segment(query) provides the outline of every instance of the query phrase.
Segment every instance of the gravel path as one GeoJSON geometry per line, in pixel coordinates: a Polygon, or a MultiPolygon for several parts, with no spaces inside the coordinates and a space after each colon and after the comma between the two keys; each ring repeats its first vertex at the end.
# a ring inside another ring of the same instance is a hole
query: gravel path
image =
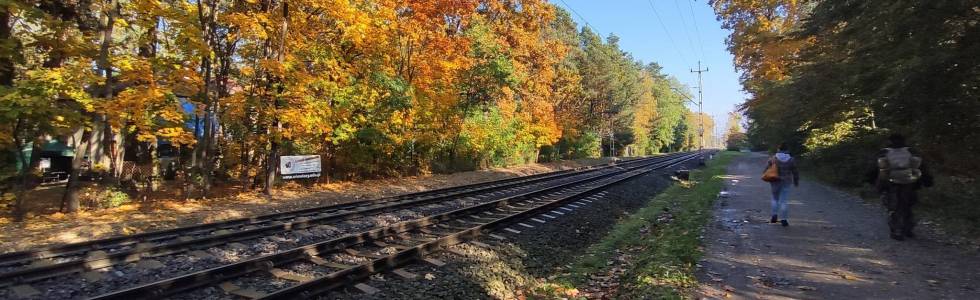
{"type": "Polygon", "coordinates": [[[940,241],[944,239],[925,227],[919,229],[917,238],[899,242],[889,238],[885,211],[878,205],[804,178],[799,187],[790,193],[789,228],[769,223],[769,185],[758,179],[767,157],[761,154],[751,154],[736,159],[729,167],[730,177],[726,185],[732,195],[719,201],[715,213],[716,218],[705,234],[706,252],[698,276],[702,283],[699,293],[703,297],[714,299],[952,299],[980,299],[980,252],[940,241]]]}

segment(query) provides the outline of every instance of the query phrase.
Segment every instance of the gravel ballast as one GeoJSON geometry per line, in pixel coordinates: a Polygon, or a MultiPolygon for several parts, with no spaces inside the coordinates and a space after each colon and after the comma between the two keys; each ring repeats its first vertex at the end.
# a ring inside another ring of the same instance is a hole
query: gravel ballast
{"type": "Polygon", "coordinates": [[[502,229],[495,230],[494,234],[506,238],[501,240],[488,236],[482,236],[474,243],[466,243],[453,246],[444,251],[428,256],[446,262],[444,266],[438,267],[424,262],[414,263],[404,269],[418,276],[413,279],[407,279],[390,272],[363,282],[381,291],[373,294],[366,294],[354,287],[321,296],[321,299],[511,299],[525,297],[524,291],[534,289],[539,279],[549,278],[562,273],[567,263],[582,255],[582,251],[601,239],[619,219],[642,207],[655,195],[674,182],[668,177],[674,170],[697,167],[697,161],[692,161],[664,170],[658,170],[616,185],[586,198],[592,200],[571,211],[559,210],[563,215],[553,214],[554,219],[539,215],[533,218],[547,222],[543,224],[530,219],[518,222],[534,227],[530,228],[516,223],[507,227],[521,232],[516,234],[502,229]]]}
{"type": "MultiPolygon", "coordinates": [[[[142,284],[239,261],[251,257],[271,254],[299,246],[327,240],[346,234],[448,211],[492,200],[504,194],[508,194],[542,185],[544,183],[536,183],[513,188],[508,192],[498,192],[470,197],[389,212],[309,229],[290,231],[237,243],[202,249],[208,257],[199,257],[185,253],[181,253],[151,258],[159,262],[161,266],[148,268],[137,263],[124,264],[92,271],[103,274],[102,279],[90,281],[79,275],[64,276],[43,280],[30,285],[40,293],[27,299],[76,299],[90,297],[142,284]]],[[[204,292],[207,298],[224,298],[222,293],[211,293],[213,289],[204,292]]],[[[0,298],[8,298],[12,296],[9,289],[0,289],[0,298]]],[[[281,282],[269,281],[269,284],[281,289],[281,282]]],[[[592,175],[582,174],[578,178],[592,175]]]]}

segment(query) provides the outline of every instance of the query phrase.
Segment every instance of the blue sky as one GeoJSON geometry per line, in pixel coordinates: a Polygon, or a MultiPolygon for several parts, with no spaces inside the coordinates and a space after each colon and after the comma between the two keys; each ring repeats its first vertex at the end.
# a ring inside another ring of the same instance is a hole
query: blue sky
{"type": "MultiPolygon", "coordinates": [[[[604,37],[612,33],[620,37],[620,47],[645,63],[653,60],[663,66],[664,72],[677,78],[683,83],[691,87],[691,93],[696,96],[697,74],[689,71],[697,68],[698,60],[710,71],[703,73],[704,93],[704,111],[712,115],[716,121],[716,132],[722,131],[729,112],[747,97],[738,81],[739,74],[734,70],[732,56],[727,50],[724,42],[729,32],[722,28],[706,0],[550,0],[556,5],[570,11],[572,16],[580,26],[584,25],[583,18],[604,37]],[[655,16],[651,3],[656,10],[655,16]]],[[[696,110],[696,106],[689,106],[696,110]]]]}

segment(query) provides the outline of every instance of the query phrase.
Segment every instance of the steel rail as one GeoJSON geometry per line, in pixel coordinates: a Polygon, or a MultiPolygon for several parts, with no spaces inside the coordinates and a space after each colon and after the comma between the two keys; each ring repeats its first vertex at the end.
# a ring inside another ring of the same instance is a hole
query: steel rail
{"type": "Polygon", "coordinates": [[[269,294],[259,299],[306,299],[367,278],[371,275],[395,268],[422,258],[427,255],[440,250],[444,247],[463,242],[481,235],[484,230],[492,229],[519,219],[523,219],[589,194],[613,185],[657,169],[666,168],[686,161],[699,156],[700,152],[690,156],[666,162],[657,166],[644,169],[627,171],[615,175],[624,174],[628,175],[604,182],[581,191],[576,191],[568,195],[563,195],[559,199],[539,201],[534,207],[511,214],[486,223],[470,227],[434,240],[403,250],[391,255],[375,259],[369,263],[346,269],[269,294]]]}
{"type": "Polygon", "coordinates": [[[55,257],[68,254],[73,255],[79,251],[88,251],[101,250],[111,247],[120,247],[132,245],[143,242],[150,242],[162,239],[172,238],[181,234],[215,228],[224,227],[244,226],[307,214],[313,214],[326,209],[342,209],[360,206],[376,202],[384,202],[428,196],[478,187],[512,182],[596,168],[595,166],[589,166],[574,169],[564,170],[478,183],[464,185],[381,198],[357,201],[333,205],[320,206],[257,216],[233,219],[215,222],[140,233],[67,244],[50,246],[41,248],[0,254],[0,267],[28,259],[39,259],[55,257]]]}
{"type": "Polygon", "coordinates": [[[631,165],[651,160],[667,158],[676,155],[666,155],[657,157],[631,160],[626,163],[566,172],[560,171],[548,176],[539,176],[525,181],[515,181],[502,185],[492,185],[463,190],[432,197],[397,201],[376,202],[362,208],[336,209],[333,214],[321,213],[317,217],[301,218],[286,222],[274,222],[273,224],[230,232],[226,232],[194,238],[178,239],[174,242],[156,245],[146,245],[112,253],[102,252],[63,262],[20,269],[0,274],[0,287],[16,284],[27,283],[69,274],[108,267],[114,265],[139,261],[143,257],[153,257],[206,248],[238,241],[262,237],[288,231],[304,229],[320,224],[358,218],[396,208],[426,204],[491,191],[504,189],[525,184],[572,177],[626,165],[631,165]]]}
{"type": "Polygon", "coordinates": [[[595,181],[651,166],[657,166],[631,176],[648,172],[654,169],[666,167],[698,157],[700,153],[664,156],[641,165],[572,181],[534,191],[525,192],[489,202],[423,218],[406,221],[384,227],[348,235],[331,240],[295,248],[278,253],[254,258],[235,263],[142,285],[94,297],[93,299],[122,299],[143,298],[152,299],[164,297],[196,288],[206,286],[261,270],[269,270],[275,267],[302,260],[307,260],[318,255],[338,252],[351,246],[379,240],[390,236],[452,220],[461,216],[471,215],[475,212],[484,211],[512,203],[516,201],[575,187],[581,184],[595,181]]]}

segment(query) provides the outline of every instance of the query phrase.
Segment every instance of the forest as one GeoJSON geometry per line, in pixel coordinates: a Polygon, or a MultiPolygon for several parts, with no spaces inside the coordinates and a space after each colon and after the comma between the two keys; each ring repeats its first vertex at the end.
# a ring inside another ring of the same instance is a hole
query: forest
{"type": "MultiPolygon", "coordinates": [[[[276,172],[281,155],[319,155],[323,161],[323,181],[448,172],[527,163],[604,156],[635,156],[700,148],[699,116],[685,106],[688,88],[661,72],[657,62],[641,62],[619,48],[617,36],[602,37],[586,26],[581,29],[566,11],[544,0],[196,0],[0,0],[0,123],[10,126],[0,130],[0,190],[3,206],[19,219],[29,191],[50,180],[64,186],[60,210],[71,213],[84,208],[80,190],[97,182],[106,207],[134,199],[149,200],[163,184],[181,187],[184,197],[209,197],[215,186],[231,186],[268,193],[281,181],[276,172]]],[[[711,116],[703,115],[705,140],[711,141],[714,128],[711,116]]],[[[752,133],[771,130],[755,121],[752,133]]],[[[955,87],[956,81],[936,83],[955,87]]],[[[977,126],[969,122],[951,126],[977,126]]]]}
{"type": "Polygon", "coordinates": [[[885,147],[887,135],[898,133],[906,137],[913,148],[920,152],[927,166],[938,175],[936,186],[925,193],[924,206],[946,220],[967,220],[962,227],[979,235],[980,211],[977,204],[980,138],[980,4],[973,0],[906,0],[884,1],[847,0],[712,0],[711,4],[726,28],[733,31],[726,42],[742,75],[741,81],[750,98],[740,108],[746,117],[748,143],[758,150],[772,150],[780,143],[788,143],[795,153],[801,153],[815,172],[833,183],[850,187],[861,186],[878,150],[885,147]]]}

